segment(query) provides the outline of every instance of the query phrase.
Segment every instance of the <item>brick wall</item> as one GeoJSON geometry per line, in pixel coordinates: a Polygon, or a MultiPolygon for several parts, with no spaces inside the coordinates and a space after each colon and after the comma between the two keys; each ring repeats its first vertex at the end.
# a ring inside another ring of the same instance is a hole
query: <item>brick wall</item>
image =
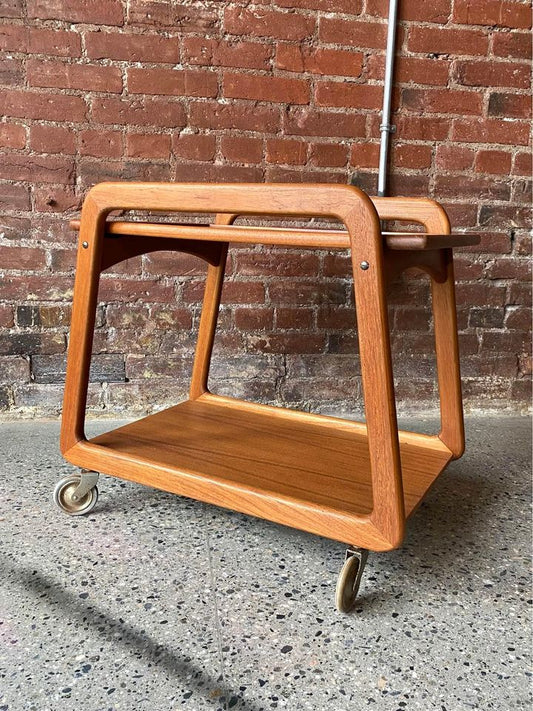
{"type": "MultiPolygon", "coordinates": [[[[89,186],[103,179],[348,182],[353,173],[358,186],[376,192],[387,0],[193,0],[181,3],[155,0],[0,0],[0,114],[0,211],[0,408],[11,414],[56,414],[60,407],[73,278],[75,236],[67,227],[89,186]]],[[[530,196],[529,109],[530,8],[528,0],[402,0],[401,4],[391,169],[391,194],[432,195],[445,204],[456,229],[482,232],[482,246],[460,252],[457,258],[459,317],[465,400],[469,407],[522,409],[529,401],[530,368],[529,200],[530,196]]],[[[344,254],[279,252],[239,249],[231,251],[214,366],[216,390],[265,401],[338,412],[359,409],[360,389],[348,258],[344,254]]],[[[126,262],[103,279],[89,405],[93,413],[140,412],[184,396],[198,318],[203,268],[191,258],[160,253],[126,262]]],[[[402,408],[435,406],[432,330],[426,279],[402,279],[391,293],[391,319],[398,394],[402,408]]]]}

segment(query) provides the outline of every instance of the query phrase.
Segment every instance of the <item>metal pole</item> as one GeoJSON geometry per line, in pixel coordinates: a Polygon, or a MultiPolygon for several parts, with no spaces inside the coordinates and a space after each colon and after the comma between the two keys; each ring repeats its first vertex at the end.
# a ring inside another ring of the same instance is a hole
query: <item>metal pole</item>
{"type": "Polygon", "coordinates": [[[387,43],[385,71],[383,105],[380,129],[381,135],[378,182],[378,196],[384,196],[386,192],[388,158],[390,134],[395,131],[395,127],[390,125],[391,105],[392,99],[393,77],[397,18],[398,0],[390,0],[389,11],[387,43]]]}

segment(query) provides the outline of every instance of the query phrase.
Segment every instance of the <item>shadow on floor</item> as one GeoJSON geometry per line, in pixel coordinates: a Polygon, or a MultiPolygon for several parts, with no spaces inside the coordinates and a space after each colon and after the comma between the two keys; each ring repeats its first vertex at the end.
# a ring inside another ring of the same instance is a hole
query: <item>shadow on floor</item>
{"type": "Polygon", "coordinates": [[[0,573],[4,580],[8,577],[26,592],[34,595],[39,600],[39,604],[45,603],[52,607],[59,606],[62,616],[67,616],[85,625],[90,624],[101,634],[101,627],[108,631],[120,629],[120,636],[113,634],[113,642],[124,646],[129,652],[133,646],[139,653],[141,659],[166,672],[174,678],[182,678],[185,683],[193,685],[186,679],[192,675],[195,686],[193,693],[197,695],[203,695],[214,704],[222,704],[216,710],[231,708],[238,703],[239,711],[263,711],[263,707],[259,708],[254,703],[244,699],[224,684],[223,678],[214,679],[191,660],[182,656],[166,644],[162,644],[145,632],[138,629],[134,626],[114,618],[93,605],[87,605],[69,592],[50,577],[35,570],[30,571],[18,568],[5,556],[1,554],[0,573]],[[215,700],[212,695],[213,689],[220,693],[215,700]]]}

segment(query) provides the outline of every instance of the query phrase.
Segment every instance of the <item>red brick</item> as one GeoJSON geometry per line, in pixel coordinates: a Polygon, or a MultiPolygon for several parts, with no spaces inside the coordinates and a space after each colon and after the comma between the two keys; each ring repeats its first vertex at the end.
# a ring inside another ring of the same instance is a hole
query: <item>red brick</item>
{"type": "Polygon", "coordinates": [[[45,29],[30,27],[28,30],[28,51],[32,54],[43,54],[51,56],[69,57],[73,58],[81,56],[81,37],[79,33],[65,30],[45,29]]]}
{"type": "Polygon", "coordinates": [[[407,48],[409,52],[427,53],[433,55],[457,55],[484,56],[488,49],[488,37],[483,31],[469,29],[437,28],[414,25],[410,27],[407,48]]]}
{"type": "Polygon", "coordinates": [[[236,182],[253,183],[262,181],[262,172],[260,168],[252,166],[241,166],[224,164],[200,163],[184,163],[182,164],[178,162],[175,172],[175,180],[187,182],[193,181],[200,182],[236,182]]]}
{"type": "Polygon", "coordinates": [[[314,276],[318,273],[319,263],[317,255],[307,252],[297,253],[292,251],[280,254],[278,249],[274,252],[252,252],[248,251],[236,254],[236,271],[239,275],[248,276],[265,276],[272,275],[288,277],[314,276]]]}
{"type": "Polygon", "coordinates": [[[518,28],[526,29],[531,27],[531,9],[528,3],[523,3],[503,0],[485,0],[481,3],[476,0],[455,0],[453,16],[454,22],[462,24],[490,26],[497,25],[501,27],[518,28]]]}
{"type": "Polygon", "coordinates": [[[320,21],[319,34],[319,39],[321,43],[326,43],[335,44],[352,47],[383,49],[386,45],[386,25],[381,23],[375,23],[359,20],[346,20],[342,18],[334,18],[322,17],[320,21]]]}
{"type": "MultiPolygon", "coordinates": [[[[415,197],[426,197],[430,192],[430,177],[427,172],[408,175],[396,172],[389,177],[389,187],[391,195],[407,195],[415,197]]],[[[366,188],[366,192],[375,193],[375,187],[366,188]]]]}
{"type": "MultiPolygon", "coordinates": [[[[510,187],[509,183],[502,180],[498,181],[491,177],[477,177],[473,178],[467,177],[461,177],[461,195],[468,196],[480,200],[486,199],[501,200],[509,200],[510,196],[510,187]]],[[[457,178],[454,176],[438,175],[436,179],[435,188],[436,192],[439,197],[450,198],[457,194],[457,178]]]]}
{"type": "Polygon", "coordinates": [[[523,152],[521,153],[517,153],[515,156],[513,168],[513,174],[519,175],[530,176],[533,172],[533,160],[531,152],[523,152]]]}
{"type": "MultiPolygon", "coordinates": [[[[395,70],[395,79],[398,83],[410,85],[414,84],[419,85],[441,86],[445,87],[448,82],[451,63],[444,59],[434,58],[398,56],[396,61],[395,70]]],[[[383,80],[384,76],[385,59],[382,54],[374,54],[368,57],[367,68],[367,75],[369,79],[374,79],[383,80]]]]}
{"type": "Polygon", "coordinates": [[[310,110],[306,108],[289,109],[285,117],[285,132],[291,135],[337,137],[361,137],[365,135],[366,129],[365,116],[338,112],[310,110]]]}
{"type": "Polygon", "coordinates": [[[75,174],[75,166],[72,159],[68,159],[48,156],[44,157],[13,154],[5,154],[0,164],[0,178],[17,181],[56,183],[69,183],[73,182],[75,174]]]}
{"type": "Polygon", "coordinates": [[[292,333],[267,333],[247,338],[247,350],[269,353],[318,353],[325,351],[326,339],[324,335],[304,334],[300,332],[292,333]]]}
{"type": "MultiPolygon", "coordinates": [[[[398,9],[398,16],[400,20],[411,20],[415,22],[435,22],[439,24],[446,24],[450,18],[451,8],[451,0],[433,0],[430,2],[421,3],[416,0],[402,0],[398,9]]],[[[378,17],[383,17],[388,18],[389,14],[389,0],[367,0],[366,7],[366,14],[378,17]]]]}
{"type": "Polygon", "coordinates": [[[530,67],[526,64],[513,62],[495,61],[491,59],[486,61],[460,61],[456,63],[454,73],[455,78],[458,83],[468,86],[485,87],[506,87],[522,89],[527,89],[529,86],[530,74],[530,67]]]}
{"type": "Polygon", "coordinates": [[[527,331],[531,329],[532,317],[532,312],[531,308],[523,307],[508,307],[506,311],[504,324],[506,328],[513,329],[517,329],[527,331]]]}
{"type": "Polygon", "coordinates": [[[273,325],[273,315],[274,313],[272,308],[236,308],[234,315],[234,320],[236,328],[247,331],[263,331],[266,329],[272,329],[273,325]]]}
{"type": "Polygon", "coordinates": [[[18,185],[14,185],[0,182],[0,208],[7,211],[16,210],[30,210],[30,190],[29,186],[18,185]]]}
{"type": "Polygon", "coordinates": [[[118,278],[104,275],[100,282],[99,297],[101,301],[108,302],[125,301],[127,302],[141,300],[147,303],[173,303],[175,299],[175,291],[174,286],[161,283],[146,279],[118,278]]]}
{"type": "Polygon", "coordinates": [[[221,150],[225,159],[232,162],[243,163],[260,163],[263,155],[263,141],[260,139],[235,136],[223,136],[221,140],[221,150]]]}
{"type": "Polygon", "coordinates": [[[521,95],[508,93],[491,93],[489,100],[488,112],[489,116],[497,116],[521,118],[529,118],[531,115],[531,97],[525,94],[521,95]]]}
{"type": "Polygon", "coordinates": [[[170,154],[171,142],[171,138],[169,134],[154,133],[150,134],[138,133],[128,133],[126,137],[126,155],[138,158],[161,158],[168,159],[170,154]]]}
{"type": "Polygon", "coordinates": [[[361,76],[363,67],[364,55],[354,51],[307,47],[303,45],[287,44],[278,44],[276,55],[276,66],[280,69],[293,72],[308,72],[314,74],[336,76],[357,77],[361,76]]]}
{"type": "Polygon", "coordinates": [[[337,12],[347,14],[359,15],[362,10],[362,0],[274,0],[274,5],[285,8],[291,9],[295,8],[300,9],[306,9],[322,11],[332,13],[337,12]]]}
{"type": "Polygon", "coordinates": [[[30,146],[32,150],[39,153],[72,154],[76,153],[76,137],[73,130],[65,127],[51,126],[39,124],[32,124],[30,131],[30,146]]]}
{"type": "Polygon", "coordinates": [[[316,87],[315,96],[315,101],[318,106],[325,106],[355,108],[377,109],[381,106],[383,99],[383,91],[382,87],[342,82],[319,82],[316,87]]]}
{"type": "Polygon", "coordinates": [[[26,143],[26,132],[24,127],[20,124],[6,123],[0,123],[0,148],[21,149],[25,147],[26,143]]]}
{"type": "Polygon", "coordinates": [[[128,68],[128,93],[186,96],[203,97],[216,97],[218,92],[218,79],[216,73],[211,72],[184,70],[128,68]]]}
{"type": "Polygon", "coordinates": [[[475,162],[475,172],[506,175],[510,173],[511,167],[512,155],[510,152],[506,152],[494,150],[482,150],[477,152],[475,162]]]}
{"type": "MultiPolygon", "coordinates": [[[[150,275],[161,276],[159,275],[203,276],[206,270],[205,263],[199,258],[192,255],[174,252],[155,252],[145,256],[144,261],[144,273],[150,275]]],[[[163,324],[162,315],[160,319],[163,324]]]]}
{"type": "Polygon", "coordinates": [[[352,166],[364,168],[377,168],[379,164],[380,145],[377,143],[364,142],[366,143],[353,143],[351,151],[350,162],[352,166]]]}
{"type": "Polygon", "coordinates": [[[509,258],[501,258],[495,261],[486,268],[486,276],[490,279],[500,280],[503,279],[510,279],[514,281],[518,281],[531,283],[531,263],[529,259],[521,259],[514,256],[509,258]]]}
{"type": "Polygon", "coordinates": [[[0,6],[0,17],[15,18],[22,18],[24,11],[24,4],[23,0],[3,0],[0,6]]]}
{"type": "Polygon", "coordinates": [[[200,128],[211,129],[236,129],[266,133],[274,133],[279,130],[280,122],[279,110],[272,107],[254,107],[252,111],[248,103],[240,104],[235,103],[227,104],[216,102],[191,102],[190,109],[190,125],[200,128]]]}
{"type": "Polygon", "coordinates": [[[117,131],[95,130],[87,130],[79,133],[79,149],[80,155],[115,158],[122,156],[123,148],[122,149],[123,134],[117,131]]]}
{"type": "Polygon", "coordinates": [[[42,269],[46,263],[44,250],[38,248],[22,247],[0,246],[0,265],[2,269],[17,270],[30,270],[32,271],[42,269]]]}
{"type": "Polygon", "coordinates": [[[474,150],[466,147],[447,144],[441,144],[437,146],[436,157],[436,167],[441,170],[450,171],[463,171],[468,170],[472,167],[475,156],[474,150]]]}
{"type": "Polygon", "coordinates": [[[7,51],[23,52],[27,51],[28,35],[27,28],[21,25],[14,25],[4,24],[0,26],[0,49],[7,51]]]}
{"type": "Polygon", "coordinates": [[[303,40],[312,36],[315,29],[315,15],[303,15],[285,12],[278,12],[266,9],[251,10],[247,8],[235,6],[225,8],[224,15],[224,28],[226,32],[237,36],[268,37],[285,40],[303,40]]]}
{"type": "Polygon", "coordinates": [[[300,104],[309,104],[310,94],[309,83],[304,80],[270,76],[254,76],[246,74],[232,74],[226,73],[223,80],[224,94],[227,98],[232,98],[279,103],[300,104]]]}
{"type": "Polygon", "coordinates": [[[222,40],[218,41],[201,37],[192,36],[183,38],[183,61],[193,65],[216,66],[253,69],[269,69],[273,50],[270,44],[255,42],[240,41],[230,42],[222,40]]]}
{"type": "Polygon", "coordinates": [[[83,99],[79,97],[54,93],[39,93],[27,91],[4,91],[0,100],[0,110],[5,116],[54,121],[63,121],[67,117],[70,122],[80,122],[86,119],[86,105],[83,99]]]}
{"type": "Polygon", "coordinates": [[[346,300],[346,287],[341,283],[336,282],[298,281],[275,280],[269,284],[269,294],[271,302],[275,304],[292,305],[311,305],[328,303],[343,304],[346,300]]]}
{"type": "Polygon", "coordinates": [[[293,165],[302,165],[306,162],[307,152],[307,143],[303,141],[280,139],[268,139],[266,142],[266,160],[270,163],[293,165]]]}
{"type": "Polygon", "coordinates": [[[21,61],[17,59],[0,59],[0,84],[4,86],[18,86],[24,84],[24,69],[21,61]]]}
{"type": "Polygon", "coordinates": [[[431,167],[432,153],[432,149],[430,145],[408,144],[397,144],[392,155],[393,163],[395,167],[414,169],[422,169],[431,167]]]}
{"type": "Polygon", "coordinates": [[[44,186],[46,187],[35,186],[33,190],[35,212],[58,212],[62,213],[68,211],[79,210],[81,207],[81,197],[76,194],[73,186],[44,186]]]}
{"type": "MultiPolygon", "coordinates": [[[[18,276],[7,275],[2,278],[2,290],[3,298],[12,301],[29,301],[33,302],[71,300],[72,296],[72,279],[68,277],[59,277],[55,275],[38,275],[27,274],[18,276]]],[[[59,335],[64,342],[64,336],[61,334],[50,334],[52,341],[57,343],[59,335]]],[[[61,352],[64,348],[54,351],[61,352]]],[[[46,352],[54,352],[52,349],[46,352]]]]}
{"type": "Polygon", "coordinates": [[[196,32],[216,29],[218,22],[218,14],[216,9],[193,5],[189,2],[185,3],[163,2],[156,0],[129,0],[128,24],[164,28],[175,32],[177,27],[181,33],[196,32]]]}
{"type": "Polygon", "coordinates": [[[216,151],[216,143],[215,136],[211,135],[193,134],[182,133],[178,134],[174,134],[172,140],[172,145],[173,153],[178,157],[186,160],[207,161],[213,161],[216,151]]]}
{"type": "Polygon", "coordinates": [[[135,159],[106,161],[85,158],[78,161],[77,167],[78,183],[82,189],[87,189],[98,182],[107,181],[170,181],[170,166],[168,161],[152,159],[148,161],[135,159]]]}
{"type": "Polygon", "coordinates": [[[312,326],[313,318],[313,310],[300,307],[296,308],[289,308],[279,307],[275,309],[276,319],[276,329],[282,329],[286,330],[291,329],[307,329],[312,326]]]}
{"type": "MultiPolygon", "coordinates": [[[[393,118],[393,120],[397,127],[397,134],[406,140],[417,140],[442,141],[448,138],[450,130],[450,118],[428,117],[404,114],[393,118]]],[[[379,136],[379,127],[380,121],[379,117],[374,117],[372,124],[372,136],[379,136]]]]}
{"type": "Polygon", "coordinates": [[[449,89],[423,89],[407,88],[402,90],[402,101],[405,108],[422,113],[453,114],[464,115],[472,114],[481,115],[483,111],[483,97],[478,91],[461,91],[449,89]]]}
{"type": "MultiPolygon", "coordinates": [[[[222,296],[222,303],[227,304],[244,304],[263,303],[265,299],[265,289],[263,284],[258,282],[225,281],[222,296]]],[[[200,301],[203,297],[203,292],[204,286],[203,282],[190,282],[184,286],[183,297],[185,303],[195,303],[200,301]]]]}
{"type": "Polygon", "coordinates": [[[0,305],[0,327],[7,328],[11,328],[14,324],[14,311],[12,306],[4,305],[0,305]]]}
{"type": "Polygon", "coordinates": [[[529,124],[526,122],[513,121],[503,122],[501,120],[493,119],[480,120],[474,119],[456,119],[453,124],[452,133],[452,140],[460,142],[481,143],[496,143],[514,145],[527,145],[529,141],[529,124]]]}
{"type": "Polygon", "coordinates": [[[122,74],[120,69],[116,67],[103,67],[98,65],[78,64],[69,64],[61,62],[45,62],[38,60],[28,60],[27,67],[28,82],[30,86],[75,89],[90,91],[101,91],[113,93],[122,93],[122,74]]]}
{"type": "Polygon", "coordinates": [[[346,176],[345,171],[336,170],[331,168],[312,168],[299,169],[289,168],[273,165],[267,167],[265,176],[266,182],[287,183],[329,183],[346,184],[346,176]]]}
{"type": "Polygon", "coordinates": [[[492,38],[492,50],[494,55],[500,57],[522,59],[530,60],[532,55],[531,36],[529,32],[521,32],[514,30],[510,32],[494,31],[492,38]]]}
{"type": "Polygon", "coordinates": [[[143,34],[128,35],[119,33],[90,32],[85,35],[85,41],[88,57],[92,59],[112,59],[130,62],[167,63],[175,64],[179,62],[180,56],[178,39],[161,37],[157,35],[143,34]]]}
{"type": "Polygon", "coordinates": [[[37,18],[43,20],[55,20],[106,25],[122,25],[124,20],[121,0],[27,0],[27,10],[29,18],[37,18]]]}
{"type": "Polygon", "coordinates": [[[107,98],[93,98],[92,103],[92,111],[93,119],[96,123],[166,127],[173,128],[179,128],[185,126],[187,120],[185,110],[181,103],[173,102],[163,99],[156,98],[136,99],[124,99],[112,97],[107,98]]]}
{"type": "Polygon", "coordinates": [[[313,165],[324,167],[342,167],[346,165],[348,160],[348,145],[336,143],[337,144],[312,144],[310,158],[313,165]]]}

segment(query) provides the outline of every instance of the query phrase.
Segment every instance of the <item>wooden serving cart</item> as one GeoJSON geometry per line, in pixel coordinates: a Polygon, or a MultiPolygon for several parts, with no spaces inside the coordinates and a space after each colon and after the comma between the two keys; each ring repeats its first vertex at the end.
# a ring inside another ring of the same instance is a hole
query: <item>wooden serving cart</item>
{"type": "Polygon", "coordinates": [[[86,514],[96,505],[98,473],[108,474],[273,521],[347,543],[350,547],[338,580],[335,604],[344,612],[353,606],[368,551],[388,551],[401,545],[406,522],[448,463],[463,454],[464,442],[452,248],[477,243],[477,235],[450,235],[449,220],[440,205],[428,199],[371,198],[355,187],[337,185],[101,183],[90,190],[83,205],[79,226],[79,241],[61,432],[61,452],[67,460],[81,469],[81,473],[63,478],[53,494],[58,505],[69,514],[86,514]],[[366,424],[246,402],[213,394],[208,391],[208,377],[228,247],[230,242],[303,248],[351,250],[366,424]],[[100,272],[123,260],[158,250],[174,250],[198,256],[207,262],[207,277],[188,401],[88,440],[83,431],[100,272]],[[398,430],[397,425],[386,298],[386,285],[406,268],[417,267],[430,275],[442,428],[438,437],[398,430]],[[112,210],[154,211],[215,214],[215,224],[198,225],[106,220],[112,210]],[[266,216],[288,219],[300,217],[337,218],[345,229],[331,230],[235,226],[237,216],[266,216]],[[425,232],[382,233],[380,220],[400,220],[422,224],[425,232]]]}

